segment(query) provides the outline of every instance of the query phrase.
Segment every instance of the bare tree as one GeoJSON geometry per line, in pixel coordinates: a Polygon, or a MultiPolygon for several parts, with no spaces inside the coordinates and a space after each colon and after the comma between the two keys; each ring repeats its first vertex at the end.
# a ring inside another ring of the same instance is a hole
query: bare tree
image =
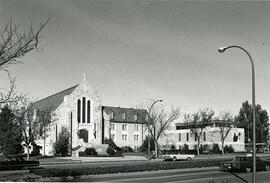
{"type": "Polygon", "coordinates": [[[150,112],[150,114],[149,114],[151,118],[152,126],[150,130],[150,132],[153,137],[155,144],[155,155],[157,158],[158,152],[158,141],[162,136],[166,136],[166,130],[169,130],[171,126],[172,123],[179,119],[181,113],[179,108],[173,108],[173,106],[169,112],[165,110],[163,106],[159,106],[161,107],[153,107],[150,112]]]}
{"type": "Polygon", "coordinates": [[[9,71],[8,73],[10,84],[10,86],[7,92],[6,93],[0,92],[0,106],[2,106],[4,104],[11,105],[11,104],[15,105],[19,103],[20,101],[25,99],[26,96],[23,94],[17,93],[16,90],[16,86],[15,84],[16,78],[13,78],[11,77],[9,71]]]}
{"type": "Polygon", "coordinates": [[[213,110],[209,108],[204,108],[202,109],[201,109],[197,112],[190,114],[185,114],[184,117],[184,122],[188,123],[190,128],[190,130],[194,135],[197,142],[197,146],[196,151],[197,149],[197,155],[201,154],[200,153],[199,150],[201,143],[202,140],[201,137],[205,128],[205,127],[209,125],[214,115],[215,114],[213,110]]]}
{"type": "Polygon", "coordinates": [[[11,76],[8,69],[10,65],[14,64],[23,63],[19,59],[36,48],[37,48],[41,38],[40,34],[41,32],[49,22],[49,18],[43,23],[41,23],[39,28],[35,31],[32,23],[24,30],[20,32],[20,25],[14,25],[12,20],[6,24],[1,33],[0,42],[0,70],[7,72],[9,79],[10,83],[10,87],[8,92],[4,93],[0,92],[0,105],[4,103],[12,103],[18,101],[24,95],[14,93],[16,88],[15,83],[16,78],[11,76]]]}
{"type": "Polygon", "coordinates": [[[218,122],[216,124],[218,128],[217,132],[219,133],[221,142],[222,155],[224,155],[224,143],[226,138],[233,127],[233,119],[232,115],[228,112],[224,112],[220,114],[218,118],[218,122]]]}

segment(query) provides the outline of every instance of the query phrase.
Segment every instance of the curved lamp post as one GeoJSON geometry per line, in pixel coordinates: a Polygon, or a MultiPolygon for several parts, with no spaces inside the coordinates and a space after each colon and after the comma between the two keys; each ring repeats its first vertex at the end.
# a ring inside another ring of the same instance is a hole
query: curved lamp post
{"type": "MultiPolygon", "coordinates": [[[[150,120],[148,120],[148,158],[150,161],[150,123],[149,122],[150,120]]],[[[161,102],[164,100],[157,100],[153,102],[149,109],[149,116],[151,113],[151,109],[153,108],[154,104],[158,103],[156,102],[161,102]]],[[[152,117],[150,115],[150,118],[152,122],[152,117]]]]}
{"type": "Polygon", "coordinates": [[[238,48],[245,52],[248,56],[250,60],[251,64],[252,72],[252,99],[253,117],[253,137],[252,142],[253,150],[252,154],[253,158],[252,179],[252,183],[255,183],[256,181],[256,133],[255,128],[256,130],[255,121],[255,74],[254,63],[251,56],[247,50],[239,46],[234,45],[232,46],[225,47],[221,47],[217,50],[221,53],[225,52],[227,49],[234,48],[238,48]]]}

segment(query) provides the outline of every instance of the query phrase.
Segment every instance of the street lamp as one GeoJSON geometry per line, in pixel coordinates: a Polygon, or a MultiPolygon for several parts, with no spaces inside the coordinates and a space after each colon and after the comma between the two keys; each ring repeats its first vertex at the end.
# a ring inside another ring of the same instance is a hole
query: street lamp
{"type": "Polygon", "coordinates": [[[252,74],[252,99],[253,117],[253,143],[252,141],[253,150],[252,154],[253,158],[253,164],[252,179],[252,183],[255,183],[256,179],[256,133],[255,128],[256,130],[255,121],[255,74],[254,63],[251,56],[248,51],[243,48],[239,46],[234,45],[232,46],[225,47],[221,47],[217,50],[221,53],[225,52],[227,49],[232,48],[238,48],[245,52],[248,56],[250,60],[251,64],[252,74]]]}
{"type": "MultiPolygon", "coordinates": [[[[150,124],[149,121],[150,121],[148,118],[148,159],[150,159],[150,124]]],[[[152,121],[151,112],[152,107],[153,109],[154,104],[158,103],[156,102],[161,102],[164,100],[157,100],[153,102],[149,109],[149,113],[151,121],[152,121]]]]}

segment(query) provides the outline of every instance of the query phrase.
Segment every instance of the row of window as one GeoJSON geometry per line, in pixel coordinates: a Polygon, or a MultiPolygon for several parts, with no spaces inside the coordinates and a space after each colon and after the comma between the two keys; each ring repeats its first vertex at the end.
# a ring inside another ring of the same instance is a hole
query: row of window
{"type": "MultiPolygon", "coordinates": [[[[190,138],[189,133],[186,133],[186,139],[184,140],[182,138],[182,133],[179,133],[179,143],[181,141],[189,141],[189,136],[190,138]]],[[[194,136],[194,141],[197,141],[198,140],[198,136],[196,132],[194,136]]],[[[206,141],[206,132],[203,132],[203,141],[206,141]]]]}
{"type": "MultiPolygon", "coordinates": [[[[126,120],[127,119],[127,115],[124,111],[122,114],[122,120],[126,120]]],[[[134,113],[133,118],[134,121],[138,121],[138,116],[139,115],[135,114],[134,113]]],[[[114,118],[114,113],[112,112],[110,112],[109,116],[110,114],[110,120],[113,120],[114,118]]],[[[148,121],[148,116],[146,113],[145,120],[146,121],[148,121]]]]}
{"type": "MultiPolygon", "coordinates": [[[[122,131],[127,131],[127,124],[122,124],[122,131]]],[[[115,123],[110,123],[110,127],[113,132],[115,129],[115,123]]],[[[139,125],[137,124],[132,125],[134,126],[134,131],[139,131],[139,125]]]]}
{"type": "MultiPolygon", "coordinates": [[[[127,134],[123,134],[122,137],[122,141],[128,141],[128,137],[127,134]]],[[[134,141],[139,141],[139,135],[134,135],[134,141]]],[[[115,140],[115,134],[111,134],[111,139],[114,140],[115,140]]]]}
{"type": "Polygon", "coordinates": [[[81,99],[78,99],[77,102],[77,119],[78,123],[87,123],[85,122],[90,123],[91,113],[90,115],[91,108],[91,104],[90,100],[87,100],[87,107],[86,104],[86,99],[84,96],[81,103],[81,99]]]}

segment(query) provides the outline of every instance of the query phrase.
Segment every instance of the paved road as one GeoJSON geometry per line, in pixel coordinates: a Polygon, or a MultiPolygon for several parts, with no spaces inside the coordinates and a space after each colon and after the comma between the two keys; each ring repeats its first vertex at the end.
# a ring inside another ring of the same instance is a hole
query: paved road
{"type": "MultiPolygon", "coordinates": [[[[133,173],[119,174],[107,175],[85,176],[81,176],[69,181],[92,182],[132,182],[137,183],[135,182],[142,183],[140,182],[149,183],[161,183],[165,182],[176,183],[208,183],[213,180],[217,183],[223,181],[233,183],[243,183],[244,181],[236,177],[237,176],[241,177],[251,183],[251,173],[239,173],[235,176],[228,172],[219,171],[217,167],[212,167],[210,168],[201,168],[182,170],[166,170],[151,172],[143,172],[133,173]]],[[[261,183],[270,183],[270,171],[267,172],[257,172],[258,181],[261,183]]]]}

